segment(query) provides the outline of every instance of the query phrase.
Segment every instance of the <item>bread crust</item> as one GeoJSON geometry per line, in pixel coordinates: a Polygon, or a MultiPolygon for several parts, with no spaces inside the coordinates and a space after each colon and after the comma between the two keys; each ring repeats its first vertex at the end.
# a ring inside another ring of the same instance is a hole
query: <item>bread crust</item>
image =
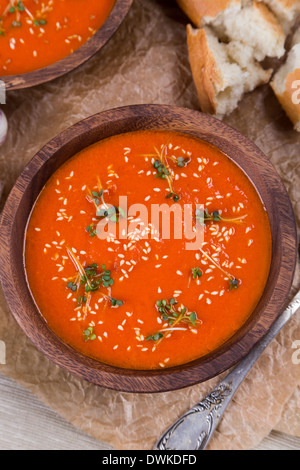
{"type": "Polygon", "coordinates": [[[216,87],[221,84],[221,79],[219,75],[218,68],[214,57],[209,47],[205,31],[204,29],[193,29],[191,25],[187,25],[187,38],[189,53],[189,58],[194,81],[199,99],[201,110],[206,113],[212,114],[216,114],[217,110],[216,87]]]}
{"type": "Polygon", "coordinates": [[[194,24],[198,27],[202,27],[204,23],[204,17],[214,18],[221,12],[225,10],[232,4],[241,4],[241,0],[176,0],[179,6],[186,14],[194,24]]]}
{"type": "Polygon", "coordinates": [[[292,10],[295,6],[300,4],[300,0],[276,0],[277,3],[282,5],[285,9],[290,10],[292,10]]]}
{"type": "Polygon", "coordinates": [[[279,92],[275,85],[274,80],[271,82],[271,86],[278,100],[288,116],[294,125],[296,130],[300,131],[300,104],[297,104],[296,99],[300,99],[300,91],[296,91],[300,89],[300,65],[299,68],[289,73],[286,78],[285,83],[285,88],[283,93],[279,92]]]}
{"type": "Polygon", "coordinates": [[[253,3],[253,7],[257,9],[261,17],[265,19],[272,27],[274,29],[274,33],[283,38],[285,38],[285,35],[283,30],[280,24],[274,15],[265,4],[260,2],[254,1],[253,3]]]}

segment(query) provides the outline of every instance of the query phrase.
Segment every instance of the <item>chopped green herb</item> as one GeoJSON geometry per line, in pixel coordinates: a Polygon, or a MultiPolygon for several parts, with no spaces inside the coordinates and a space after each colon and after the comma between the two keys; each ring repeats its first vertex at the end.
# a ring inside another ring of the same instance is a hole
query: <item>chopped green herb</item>
{"type": "Polygon", "coordinates": [[[109,297],[109,298],[111,302],[112,306],[121,306],[125,303],[121,300],[115,299],[111,297],[109,297]]]}
{"type": "Polygon", "coordinates": [[[72,282],[69,282],[67,285],[68,288],[74,292],[77,291],[77,285],[72,282]]]}
{"type": "Polygon", "coordinates": [[[229,291],[234,290],[232,289],[237,289],[239,287],[239,283],[240,283],[238,279],[234,278],[230,278],[229,281],[230,285],[229,287],[229,291]]]}
{"type": "Polygon", "coordinates": [[[155,175],[155,177],[163,179],[166,179],[169,175],[170,177],[170,172],[169,170],[162,161],[156,159],[153,165],[153,166],[157,171],[157,175],[155,175]]]}
{"type": "Polygon", "coordinates": [[[18,1],[17,3],[17,7],[18,11],[23,12],[21,11],[25,11],[25,8],[23,3],[21,2],[23,1],[18,1]]]}
{"type": "Polygon", "coordinates": [[[242,221],[248,216],[246,215],[236,218],[226,218],[222,217],[219,210],[214,211],[210,214],[207,208],[203,209],[196,209],[195,214],[196,220],[207,222],[219,222],[238,223],[242,223],[242,221]]]}
{"type": "Polygon", "coordinates": [[[94,328],[90,326],[83,332],[85,342],[86,341],[92,341],[96,339],[96,336],[94,332],[94,328]]]}
{"type": "Polygon", "coordinates": [[[156,157],[157,157],[153,164],[153,166],[157,172],[156,177],[167,180],[169,187],[169,194],[165,197],[168,199],[173,199],[174,202],[178,202],[180,200],[180,196],[174,191],[173,186],[173,173],[170,168],[168,162],[169,160],[175,162],[177,166],[181,168],[186,166],[190,162],[189,158],[180,157],[176,158],[173,156],[168,156],[167,149],[168,149],[167,145],[164,145],[160,153],[155,147],[156,157]]]}
{"type": "Polygon", "coordinates": [[[79,296],[78,299],[78,305],[81,306],[87,302],[87,297],[85,296],[79,296]]]}
{"type": "Polygon", "coordinates": [[[234,276],[229,273],[224,269],[207,253],[200,248],[200,252],[208,259],[222,272],[228,277],[230,286],[229,287],[230,292],[233,289],[237,289],[240,283],[241,282],[234,277],[234,276]]]}
{"type": "Polygon", "coordinates": [[[156,305],[157,309],[161,316],[161,319],[165,322],[167,322],[168,326],[163,328],[159,331],[154,334],[147,337],[146,340],[151,340],[157,343],[156,346],[158,345],[160,341],[164,338],[166,332],[170,331],[187,330],[181,327],[194,327],[199,325],[200,321],[198,320],[196,312],[189,312],[187,307],[181,306],[180,308],[176,308],[177,303],[176,299],[172,298],[168,301],[167,299],[157,300],[156,305]]]}
{"type": "Polygon", "coordinates": [[[201,270],[199,269],[201,268],[195,267],[197,268],[192,268],[192,274],[194,279],[200,278],[203,274],[201,270]]]}
{"type": "Polygon", "coordinates": [[[97,234],[97,225],[101,219],[107,218],[111,221],[117,223],[119,222],[120,218],[125,218],[126,216],[125,212],[119,207],[111,205],[106,204],[104,197],[104,192],[99,176],[98,179],[98,191],[93,190],[88,192],[90,193],[87,196],[88,201],[93,203],[96,209],[96,218],[98,222],[89,225],[86,230],[90,235],[91,237],[95,237],[97,234]]]}
{"type": "Polygon", "coordinates": [[[151,340],[155,342],[158,341],[158,340],[163,338],[163,333],[159,332],[160,333],[157,333],[153,335],[147,337],[146,339],[147,341],[151,340]]]}
{"type": "Polygon", "coordinates": [[[177,163],[178,167],[186,167],[190,161],[190,159],[189,158],[179,157],[177,159],[177,163]]]}
{"type": "MultiPolygon", "coordinates": [[[[101,287],[110,288],[114,283],[114,282],[111,276],[111,271],[107,269],[105,264],[102,264],[103,271],[100,271],[99,266],[96,262],[84,267],[81,263],[69,248],[67,248],[68,255],[77,268],[77,274],[72,278],[68,280],[67,287],[73,291],[83,291],[78,298],[78,304],[81,306],[88,304],[93,292],[99,291],[101,287]]],[[[125,302],[113,298],[101,292],[100,295],[112,302],[112,306],[121,306],[125,302]]]]}

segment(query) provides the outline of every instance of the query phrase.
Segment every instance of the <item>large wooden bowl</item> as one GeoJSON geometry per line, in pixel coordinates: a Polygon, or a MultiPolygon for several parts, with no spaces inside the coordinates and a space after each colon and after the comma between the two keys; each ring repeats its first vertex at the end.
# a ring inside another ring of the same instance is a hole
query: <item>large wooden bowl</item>
{"type": "Polygon", "coordinates": [[[37,348],[56,364],[83,379],[109,389],[131,392],[162,392],[186,387],[209,379],[228,369],[242,359],[267,332],[284,307],[292,283],[296,260],[296,228],[293,212],[288,195],[279,177],[271,164],[261,151],[250,141],[236,130],[209,116],[190,110],[172,107],[155,105],[125,107],[100,113],[81,122],[66,130],[51,141],[35,155],[19,177],[7,200],[0,222],[0,274],[2,286],[9,306],[18,323],[37,348]],[[246,173],[256,188],[268,212],[271,227],[273,243],[273,253],[270,274],[263,296],[248,321],[234,336],[231,340],[212,353],[188,364],[168,369],[149,371],[138,371],[121,369],[104,364],[81,354],[66,344],[50,330],[37,308],[32,298],[26,282],[23,261],[23,246],[26,224],[32,208],[41,190],[49,178],[65,161],[84,148],[102,139],[125,132],[145,129],[158,129],[182,132],[205,140],[221,149],[246,173]]]}
{"type": "Polygon", "coordinates": [[[63,59],[41,69],[31,72],[25,74],[4,76],[0,78],[5,84],[7,90],[13,90],[27,88],[45,83],[57,78],[73,70],[81,65],[98,52],[110,39],[120,26],[132,6],[133,0],[116,0],[115,6],[103,26],[96,32],[94,36],[74,52],[63,59]]]}

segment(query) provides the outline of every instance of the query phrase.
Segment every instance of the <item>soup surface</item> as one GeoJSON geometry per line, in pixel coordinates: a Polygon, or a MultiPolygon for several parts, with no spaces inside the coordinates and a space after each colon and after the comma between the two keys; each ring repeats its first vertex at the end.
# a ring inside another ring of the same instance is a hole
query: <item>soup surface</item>
{"type": "Polygon", "coordinates": [[[64,58],[79,48],[102,26],[109,15],[115,3],[115,0],[27,0],[20,1],[15,0],[0,0],[0,76],[22,74],[42,68],[64,58]]]}
{"type": "Polygon", "coordinates": [[[267,281],[271,259],[271,233],[266,211],[254,187],[242,171],[222,152],[205,142],[183,134],[161,131],[140,131],[112,137],[87,148],[67,161],[49,180],[37,200],[28,223],[25,241],[25,264],[29,285],[37,306],[51,329],[67,343],[84,354],[115,366],[136,369],[157,369],[186,363],[209,353],[227,341],[244,324],[259,301],[267,281]],[[192,238],[201,233],[205,237],[202,245],[192,238]],[[191,220],[192,233],[185,228],[191,220]]]}

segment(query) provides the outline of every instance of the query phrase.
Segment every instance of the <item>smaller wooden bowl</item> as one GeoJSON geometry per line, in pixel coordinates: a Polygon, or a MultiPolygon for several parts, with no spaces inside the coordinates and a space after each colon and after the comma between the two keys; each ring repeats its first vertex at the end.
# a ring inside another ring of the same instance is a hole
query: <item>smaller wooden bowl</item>
{"type": "Polygon", "coordinates": [[[81,65],[98,52],[110,39],[124,20],[132,5],[133,0],[116,0],[115,6],[103,26],[96,32],[94,36],[74,52],[65,58],[41,69],[31,72],[25,74],[4,76],[0,78],[5,84],[7,91],[32,87],[48,82],[61,76],[73,70],[81,65]]]}
{"type": "Polygon", "coordinates": [[[268,331],[283,309],[292,284],[296,261],[297,243],[296,226],[293,212],[289,198],[285,188],[274,168],[258,147],[237,131],[214,118],[194,111],[173,107],[154,105],[146,105],[121,108],[101,113],[76,124],[56,137],[35,155],[19,177],[7,200],[0,222],[0,280],[9,306],[18,323],[36,347],[55,363],[80,378],[109,389],[130,392],[161,392],[183,388],[208,380],[230,368],[242,359],[268,331]],[[208,355],[185,365],[162,370],[142,371],[122,369],[104,364],[81,354],[66,344],[51,331],[37,308],[27,285],[23,261],[24,234],[29,215],[40,192],[51,175],[68,159],[86,147],[102,139],[126,132],[147,129],[172,131],[184,133],[207,141],[220,149],[242,169],[256,188],[266,208],[271,226],[273,246],[271,270],[263,296],[246,324],[225,344],[208,355]]]}

